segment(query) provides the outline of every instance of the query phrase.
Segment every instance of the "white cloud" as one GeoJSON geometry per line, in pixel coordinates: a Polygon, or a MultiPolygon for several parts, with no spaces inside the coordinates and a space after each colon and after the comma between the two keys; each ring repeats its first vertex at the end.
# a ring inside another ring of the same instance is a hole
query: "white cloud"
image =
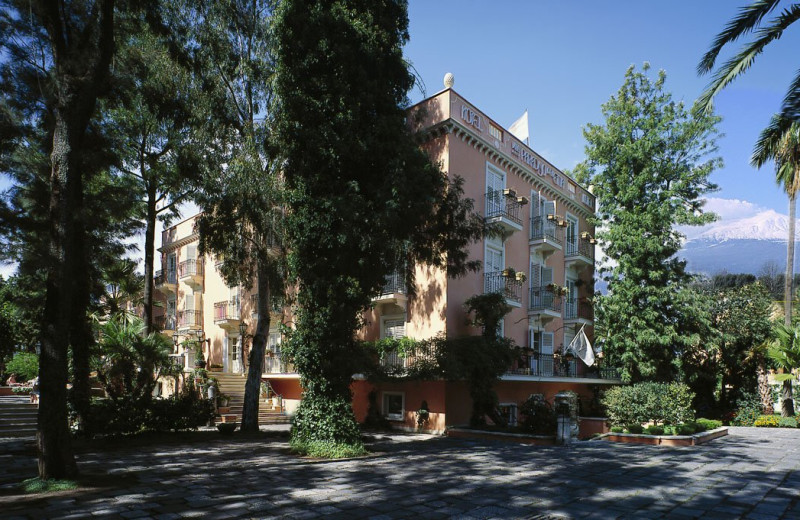
{"type": "Polygon", "coordinates": [[[706,211],[716,213],[720,218],[720,220],[729,220],[750,217],[769,209],[744,200],[710,197],[706,199],[706,203],[703,208],[706,211]]]}

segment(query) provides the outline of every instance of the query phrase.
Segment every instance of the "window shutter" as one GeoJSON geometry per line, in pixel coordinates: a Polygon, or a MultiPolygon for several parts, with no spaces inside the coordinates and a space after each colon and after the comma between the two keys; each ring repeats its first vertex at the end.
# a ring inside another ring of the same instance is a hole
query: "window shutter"
{"type": "Polygon", "coordinates": [[[544,332],[546,333],[542,333],[542,340],[541,353],[553,355],[554,341],[554,333],[548,332],[544,332]]]}
{"type": "Polygon", "coordinates": [[[553,268],[547,267],[543,267],[541,270],[541,285],[546,286],[553,283],[553,268]]]}

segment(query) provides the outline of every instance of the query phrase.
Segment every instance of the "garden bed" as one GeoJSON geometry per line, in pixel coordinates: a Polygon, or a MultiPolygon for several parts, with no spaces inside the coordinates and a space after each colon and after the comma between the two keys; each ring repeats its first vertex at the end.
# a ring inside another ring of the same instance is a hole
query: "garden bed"
{"type": "Polygon", "coordinates": [[[652,445],[671,446],[689,446],[700,445],[723,436],[728,435],[728,427],[721,427],[712,430],[696,433],[692,435],[655,435],[624,433],[609,433],[601,435],[596,439],[615,442],[632,443],[652,445]]]}
{"type": "Polygon", "coordinates": [[[449,428],[446,433],[447,436],[453,438],[459,438],[513,442],[534,445],[555,445],[555,437],[553,436],[516,433],[501,431],[479,430],[467,428],[449,428]]]}

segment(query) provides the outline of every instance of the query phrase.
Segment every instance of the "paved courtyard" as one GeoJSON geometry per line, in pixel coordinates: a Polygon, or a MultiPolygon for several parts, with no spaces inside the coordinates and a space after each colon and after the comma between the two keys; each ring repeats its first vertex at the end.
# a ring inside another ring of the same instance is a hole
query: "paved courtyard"
{"type": "Polygon", "coordinates": [[[151,444],[138,439],[129,444],[78,448],[81,472],[96,477],[94,487],[35,499],[13,496],[12,483],[33,475],[36,463],[28,443],[0,440],[0,518],[179,518],[183,517],[230,518],[482,518],[558,519],[563,518],[703,518],[800,519],[800,430],[732,428],[729,436],[695,448],[666,448],[591,441],[564,448],[468,441],[416,435],[376,435],[371,446],[376,455],[353,461],[308,461],[289,455],[285,438],[270,437],[221,439],[216,433],[198,434],[189,441],[176,440],[151,444]]]}

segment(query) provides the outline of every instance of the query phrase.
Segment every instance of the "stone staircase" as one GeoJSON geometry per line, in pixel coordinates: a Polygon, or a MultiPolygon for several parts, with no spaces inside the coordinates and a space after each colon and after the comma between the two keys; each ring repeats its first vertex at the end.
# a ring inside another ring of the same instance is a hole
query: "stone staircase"
{"type": "MultiPolygon", "coordinates": [[[[236,421],[241,422],[242,411],[244,398],[246,377],[240,374],[217,372],[210,372],[209,376],[216,378],[221,392],[225,394],[231,398],[229,405],[230,411],[227,415],[237,415],[236,421]]],[[[290,423],[290,419],[282,410],[274,408],[269,405],[262,399],[259,404],[259,425],[274,424],[286,424],[290,423]]]]}
{"type": "Polygon", "coordinates": [[[29,396],[0,396],[0,437],[33,437],[36,435],[37,425],[38,405],[30,404],[30,400],[29,396]]]}

